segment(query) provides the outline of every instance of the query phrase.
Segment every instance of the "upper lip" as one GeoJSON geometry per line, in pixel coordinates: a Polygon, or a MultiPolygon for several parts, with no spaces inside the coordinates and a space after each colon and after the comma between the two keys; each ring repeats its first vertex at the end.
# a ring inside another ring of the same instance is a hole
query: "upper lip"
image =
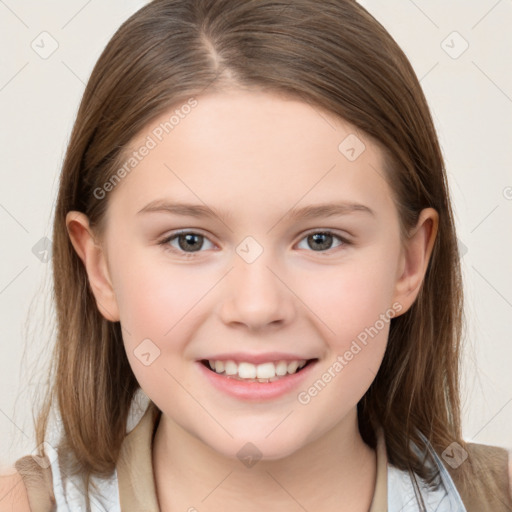
{"type": "Polygon", "coordinates": [[[268,362],[272,362],[276,363],[280,361],[296,361],[313,359],[315,358],[306,357],[298,355],[278,352],[273,352],[258,354],[252,354],[236,352],[234,353],[226,353],[208,356],[201,359],[202,360],[207,360],[224,361],[231,360],[237,363],[244,362],[248,362],[254,364],[260,364],[268,362]]]}

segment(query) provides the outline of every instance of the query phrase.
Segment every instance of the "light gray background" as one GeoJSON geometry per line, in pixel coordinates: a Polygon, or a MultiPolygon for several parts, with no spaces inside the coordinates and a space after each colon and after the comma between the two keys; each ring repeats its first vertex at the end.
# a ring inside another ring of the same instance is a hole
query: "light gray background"
{"type": "MultiPolygon", "coordinates": [[[[463,365],[463,433],[466,440],[512,448],[512,338],[509,331],[512,314],[512,31],[512,0],[449,1],[439,0],[360,0],[363,5],[384,25],[408,56],[422,84],[434,117],[446,161],[460,242],[465,252],[462,259],[466,294],[467,334],[463,365]]],[[[45,238],[52,239],[51,224],[60,168],[81,95],[94,63],[119,25],[146,1],[126,0],[57,0],[42,2],[26,0],[0,0],[0,106],[1,110],[0,221],[1,247],[0,284],[1,345],[0,372],[0,464],[5,466],[34,449],[31,403],[45,377],[33,374],[47,363],[40,351],[45,348],[48,355],[52,337],[53,310],[49,299],[51,274],[49,254],[45,252],[45,238]],[[55,52],[44,59],[39,54],[51,50],[52,38],[59,44],[55,52]]]]}

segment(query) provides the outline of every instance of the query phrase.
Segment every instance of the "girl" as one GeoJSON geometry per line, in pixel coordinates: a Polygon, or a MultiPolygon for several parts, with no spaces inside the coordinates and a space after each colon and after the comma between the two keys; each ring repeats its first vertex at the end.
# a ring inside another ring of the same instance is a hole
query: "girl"
{"type": "Polygon", "coordinates": [[[124,23],[103,51],[86,87],[64,163],[54,221],[53,263],[58,329],[51,388],[36,426],[38,451],[15,462],[27,510],[190,511],[276,510],[341,511],[512,511],[505,449],[465,443],[461,435],[459,385],[462,296],[458,249],[443,160],[427,103],[408,60],[384,28],[357,3],[347,0],[154,0],[124,23]],[[58,411],[54,430],[48,427],[54,410],[58,411]]]}

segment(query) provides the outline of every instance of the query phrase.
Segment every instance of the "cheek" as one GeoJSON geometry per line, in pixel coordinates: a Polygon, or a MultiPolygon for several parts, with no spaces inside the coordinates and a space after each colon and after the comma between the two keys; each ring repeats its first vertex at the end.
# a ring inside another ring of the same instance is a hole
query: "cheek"
{"type": "MultiPolygon", "coordinates": [[[[142,389],[153,398],[172,393],[179,395],[180,389],[169,372],[174,375],[173,360],[181,360],[188,341],[193,333],[193,326],[197,321],[198,308],[195,307],[211,285],[203,280],[182,269],[158,264],[153,260],[149,266],[133,255],[117,268],[117,279],[120,284],[116,291],[121,320],[123,341],[128,359],[133,372],[142,389]]],[[[183,375],[178,379],[183,382],[183,375]]]]}
{"type": "Polygon", "coordinates": [[[308,303],[321,320],[317,324],[320,328],[326,343],[326,358],[322,362],[314,379],[301,392],[297,397],[300,404],[306,405],[308,411],[314,411],[315,415],[330,415],[333,426],[352,407],[358,403],[374,380],[382,361],[386,349],[391,319],[395,317],[401,309],[392,305],[393,284],[390,260],[382,260],[367,265],[360,259],[357,265],[342,266],[314,281],[316,286],[307,296],[308,303]],[[334,412],[333,403],[338,404],[334,412]]]}
{"type": "Polygon", "coordinates": [[[169,265],[157,258],[148,258],[133,252],[116,266],[116,296],[119,308],[124,344],[132,369],[143,388],[145,383],[154,380],[171,364],[173,359],[181,359],[186,351],[188,341],[193,337],[195,329],[203,322],[200,317],[205,297],[218,278],[211,275],[211,271],[194,272],[185,266],[169,265]],[[149,366],[143,364],[150,361],[149,366]]]}
{"type": "Polygon", "coordinates": [[[166,264],[164,258],[149,258],[144,255],[133,254],[118,266],[116,280],[116,296],[119,307],[121,319],[129,332],[133,331],[140,335],[162,339],[177,323],[188,318],[188,314],[201,299],[211,286],[212,276],[208,276],[199,272],[194,272],[185,266],[166,264]]]}
{"type": "Polygon", "coordinates": [[[301,292],[305,303],[318,315],[324,326],[323,330],[327,338],[331,340],[332,348],[343,351],[347,345],[360,334],[377,323],[379,330],[385,330],[379,321],[384,313],[394,315],[393,311],[389,312],[394,291],[394,280],[395,270],[393,258],[378,257],[366,257],[347,261],[320,272],[313,273],[308,283],[314,283],[301,292]]]}

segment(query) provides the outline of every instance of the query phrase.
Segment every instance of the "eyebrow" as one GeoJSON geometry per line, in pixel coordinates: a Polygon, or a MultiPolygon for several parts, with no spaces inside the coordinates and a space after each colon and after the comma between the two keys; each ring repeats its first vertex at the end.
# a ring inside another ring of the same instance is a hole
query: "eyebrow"
{"type": "MultiPolygon", "coordinates": [[[[211,208],[205,205],[175,202],[169,202],[168,200],[158,199],[149,203],[136,213],[138,215],[144,213],[167,213],[176,215],[196,217],[198,218],[217,217],[221,219],[229,219],[233,217],[226,209],[217,209],[211,208]]],[[[323,217],[338,216],[359,212],[367,213],[375,217],[375,212],[369,207],[359,203],[349,202],[332,202],[290,209],[283,217],[292,221],[300,219],[310,219],[323,217]]]]}

